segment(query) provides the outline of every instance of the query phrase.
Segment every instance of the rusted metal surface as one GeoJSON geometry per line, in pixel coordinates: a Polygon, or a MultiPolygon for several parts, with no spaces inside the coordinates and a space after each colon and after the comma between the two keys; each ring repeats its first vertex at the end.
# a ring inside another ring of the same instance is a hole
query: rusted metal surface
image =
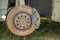
{"type": "Polygon", "coordinates": [[[31,23],[31,19],[29,15],[32,15],[32,8],[28,6],[18,6],[13,8],[8,14],[6,19],[7,25],[9,29],[14,34],[19,36],[25,36],[31,34],[35,30],[35,25],[33,23],[31,23]],[[20,14],[15,17],[15,20],[13,20],[14,17],[18,12],[24,12],[20,14]],[[15,27],[15,26],[17,23],[16,23],[16,20],[18,20],[19,21],[18,24],[20,25],[15,27]],[[18,16],[22,19],[18,20],[19,18],[17,19],[18,16]],[[23,15],[23,16],[27,16],[27,18],[24,17],[21,17],[23,15]],[[29,15],[26,14],[24,13],[25,12],[28,13],[29,15]],[[23,29],[28,28],[26,30],[23,30],[23,29]],[[27,18],[29,18],[29,20],[26,20],[27,18]],[[15,25],[14,24],[13,21],[15,22],[15,25]],[[21,26],[21,28],[19,28],[19,26],[21,26]],[[29,27],[30,24],[32,25],[29,27]],[[18,27],[19,29],[15,28],[18,27]],[[19,29],[22,29],[22,30],[19,30],[19,29]],[[28,25],[27,27],[26,25],[28,25]],[[21,23],[23,23],[21,24],[21,23]],[[25,27],[24,27],[25,26],[25,27]],[[28,27],[29,27],[29,28],[28,27]]]}

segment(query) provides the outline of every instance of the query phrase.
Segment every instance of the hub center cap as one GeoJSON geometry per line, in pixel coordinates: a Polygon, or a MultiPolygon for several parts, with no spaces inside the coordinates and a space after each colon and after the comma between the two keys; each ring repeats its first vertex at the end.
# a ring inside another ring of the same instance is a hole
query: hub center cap
{"type": "Polygon", "coordinates": [[[29,28],[31,26],[32,22],[31,18],[29,14],[25,12],[20,12],[18,13],[14,16],[14,18],[13,23],[16,28],[20,30],[24,30],[29,28]]]}

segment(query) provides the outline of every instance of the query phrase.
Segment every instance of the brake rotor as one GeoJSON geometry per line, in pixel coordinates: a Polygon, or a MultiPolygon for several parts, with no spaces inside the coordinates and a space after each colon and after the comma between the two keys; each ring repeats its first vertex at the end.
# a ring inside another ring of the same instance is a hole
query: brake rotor
{"type": "Polygon", "coordinates": [[[11,10],[10,11],[7,15],[6,19],[6,23],[10,31],[14,34],[20,36],[25,36],[30,34],[35,30],[35,26],[32,22],[32,20],[31,16],[33,12],[32,13],[32,8],[28,6],[18,6],[16,7],[15,7],[11,10]]]}

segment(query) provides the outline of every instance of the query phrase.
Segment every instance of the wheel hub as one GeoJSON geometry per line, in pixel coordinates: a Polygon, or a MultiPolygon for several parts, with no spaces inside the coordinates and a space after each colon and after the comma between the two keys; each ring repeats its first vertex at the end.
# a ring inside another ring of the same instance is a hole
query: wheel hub
{"type": "Polygon", "coordinates": [[[18,29],[21,30],[25,30],[29,28],[31,26],[32,22],[31,18],[29,14],[25,12],[20,12],[16,14],[13,19],[14,19],[13,22],[14,26],[18,29]]]}

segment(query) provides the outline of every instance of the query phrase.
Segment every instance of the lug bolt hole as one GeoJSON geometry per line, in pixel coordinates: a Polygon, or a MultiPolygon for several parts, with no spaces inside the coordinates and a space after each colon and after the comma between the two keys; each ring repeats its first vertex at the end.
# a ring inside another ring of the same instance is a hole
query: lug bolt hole
{"type": "Polygon", "coordinates": [[[21,27],[20,25],[19,27],[21,27]]]}
{"type": "Polygon", "coordinates": [[[26,26],[28,26],[27,24],[26,26]]]}
{"type": "Polygon", "coordinates": [[[25,18],[27,17],[26,15],[25,18]]]}
{"type": "Polygon", "coordinates": [[[19,26],[19,24],[16,25],[19,26]]]}
{"type": "Polygon", "coordinates": [[[20,17],[17,18],[20,19],[20,17]]]}
{"type": "Polygon", "coordinates": [[[28,23],[30,23],[29,20],[28,23]]]}
{"type": "Polygon", "coordinates": [[[29,18],[26,19],[29,20],[29,18]]]}
{"type": "Polygon", "coordinates": [[[26,26],[22,27],[25,28],[25,27],[26,26]]]}
{"type": "Polygon", "coordinates": [[[20,16],[23,17],[23,15],[20,16]]]}

